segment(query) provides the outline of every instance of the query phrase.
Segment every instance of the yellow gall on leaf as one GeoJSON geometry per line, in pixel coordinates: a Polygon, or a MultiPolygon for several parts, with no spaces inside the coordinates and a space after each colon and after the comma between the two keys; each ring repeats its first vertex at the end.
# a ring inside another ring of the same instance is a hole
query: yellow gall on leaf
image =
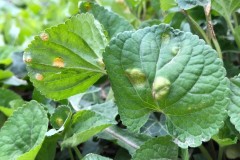
{"type": "Polygon", "coordinates": [[[177,55],[178,51],[179,53],[180,48],[178,47],[173,47],[172,49],[172,53],[173,55],[177,55]]]}
{"type": "Polygon", "coordinates": [[[49,35],[45,32],[41,33],[40,36],[41,40],[46,41],[48,41],[49,37],[49,35]]]}
{"type": "Polygon", "coordinates": [[[87,1],[84,5],[84,8],[87,10],[85,11],[89,11],[91,8],[91,4],[88,2],[87,1]]]}
{"type": "Polygon", "coordinates": [[[32,62],[32,58],[29,52],[24,52],[23,56],[23,60],[25,63],[29,63],[32,62]]]}
{"type": "Polygon", "coordinates": [[[57,117],[55,121],[56,123],[60,128],[62,126],[64,122],[62,118],[58,117],[58,119],[57,117]]]}
{"type": "Polygon", "coordinates": [[[36,80],[41,81],[44,79],[43,75],[39,73],[38,72],[35,76],[36,80]]]}
{"type": "Polygon", "coordinates": [[[170,82],[167,78],[163,77],[159,77],[155,78],[155,79],[153,83],[152,90],[152,94],[154,98],[154,99],[159,100],[160,100],[166,96],[169,92],[171,83],[170,82]]]}
{"type": "Polygon", "coordinates": [[[55,58],[53,61],[53,66],[61,68],[65,66],[64,61],[61,57],[57,57],[59,58],[55,58]]]}
{"type": "Polygon", "coordinates": [[[125,70],[125,72],[127,76],[133,85],[144,85],[146,81],[146,79],[147,79],[145,74],[141,70],[137,68],[132,68],[134,69],[129,69],[125,70]]]}

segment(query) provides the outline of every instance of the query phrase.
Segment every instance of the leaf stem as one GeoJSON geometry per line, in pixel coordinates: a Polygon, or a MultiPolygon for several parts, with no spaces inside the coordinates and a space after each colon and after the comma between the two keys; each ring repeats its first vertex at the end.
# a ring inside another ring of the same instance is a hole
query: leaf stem
{"type": "Polygon", "coordinates": [[[237,45],[238,47],[239,49],[240,47],[240,36],[237,34],[236,33],[234,28],[231,22],[230,17],[225,17],[225,19],[234,37],[237,45]]]}
{"type": "Polygon", "coordinates": [[[189,160],[189,154],[188,149],[181,149],[181,154],[183,155],[181,155],[183,160],[189,160]]]}
{"type": "Polygon", "coordinates": [[[74,150],[79,160],[81,160],[83,157],[78,148],[77,147],[73,147],[74,150]]]}
{"type": "Polygon", "coordinates": [[[207,44],[211,45],[211,41],[209,39],[206,34],[196,21],[184,10],[182,10],[182,12],[187,18],[189,22],[193,28],[199,35],[200,36],[207,42],[207,44]]]}
{"type": "Polygon", "coordinates": [[[218,159],[218,160],[222,160],[223,156],[223,147],[219,146],[218,159]]]}
{"type": "Polygon", "coordinates": [[[204,157],[208,159],[206,160],[214,160],[212,158],[205,147],[202,145],[200,146],[199,147],[199,148],[204,156],[206,156],[204,157]]]}
{"type": "Polygon", "coordinates": [[[71,148],[68,148],[69,155],[71,160],[74,160],[73,154],[72,153],[71,148]]]}
{"type": "Polygon", "coordinates": [[[238,19],[236,13],[233,14],[234,23],[235,25],[234,24],[235,28],[239,25],[238,23],[238,19]]]}
{"type": "Polygon", "coordinates": [[[130,146],[135,149],[139,149],[140,148],[139,145],[136,144],[130,141],[121,135],[115,132],[110,128],[106,128],[105,131],[117,139],[120,140],[130,146]]]}
{"type": "Polygon", "coordinates": [[[210,39],[212,39],[214,46],[218,53],[220,59],[221,58],[222,60],[222,52],[219,44],[215,34],[211,19],[211,1],[205,6],[204,7],[204,11],[207,23],[207,27],[208,33],[210,37],[210,39]]]}

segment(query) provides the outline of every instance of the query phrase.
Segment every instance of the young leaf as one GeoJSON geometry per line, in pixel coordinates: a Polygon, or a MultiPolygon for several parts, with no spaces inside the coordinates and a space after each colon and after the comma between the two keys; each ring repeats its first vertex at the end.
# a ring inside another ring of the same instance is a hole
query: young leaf
{"type": "Polygon", "coordinates": [[[197,6],[205,6],[209,3],[210,3],[211,0],[177,0],[177,2],[180,8],[186,10],[190,9],[197,6]]]}
{"type": "Polygon", "coordinates": [[[104,129],[115,123],[114,121],[110,120],[103,116],[92,111],[88,110],[81,110],[74,115],[73,118],[71,126],[67,134],[69,136],[65,137],[65,138],[61,145],[63,146],[61,147],[67,147],[71,146],[72,147],[77,145],[88,140],[90,138],[96,134],[100,132],[104,129]]]}
{"type": "Polygon", "coordinates": [[[42,145],[48,126],[48,120],[47,115],[42,106],[35,101],[32,101],[15,111],[11,117],[7,121],[2,128],[0,132],[0,159],[16,159],[20,160],[29,159],[34,159],[42,145]]]}
{"type": "Polygon", "coordinates": [[[105,157],[95,154],[89,153],[91,154],[86,155],[83,159],[84,160],[112,160],[109,158],[105,157]]]}
{"type": "Polygon", "coordinates": [[[30,79],[33,83],[35,87],[48,97],[57,100],[67,98],[73,95],[86,90],[92,85],[105,73],[102,60],[102,54],[107,44],[107,40],[103,33],[103,30],[99,22],[95,20],[91,14],[82,14],[73,17],[64,24],[48,29],[39,36],[36,37],[25,51],[24,56],[24,60],[27,64],[27,68],[29,73],[30,79]]]}
{"type": "Polygon", "coordinates": [[[162,112],[167,117],[167,125],[169,133],[176,138],[175,141],[178,145],[184,148],[188,146],[195,147],[200,145],[202,141],[208,141],[212,135],[216,134],[221,126],[223,125],[223,121],[226,117],[226,113],[225,109],[229,101],[228,97],[228,84],[222,62],[218,57],[216,52],[202,40],[188,32],[183,32],[175,30],[167,25],[162,25],[150,27],[133,32],[126,32],[119,34],[116,38],[112,39],[104,54],[104,59],[119,110],[119,113],[124,124],[132,131],[139,131],[140,127],[147,121],[149,113],[153,111],[162,112]],[[212,116],[205,116],[210,113],[212,116]]]}
{"type": "Polygon", "coordinates": [[[127,31],[134,30],[133,26],[127,21],[123,18],[112,12],[97,4],[89,2],[82,2],[80,5],[80,12],[84,12],[83,13],[87,12],[92,13],[97,20],[104,26],[104,29],[108,32],[108,36],[111,38],[124,31],[127,31]]]}
{"type": "Polygon", "coordinates": [[[71,117],[71,111],[69,107],[65,106],[59,106],[52,115],[50,119],[50,122],[52,126],[56,129],[58,129],[62,127],[67,119],[71,117]]]}
{"type": "Polygon", "coordinates": [[[177,145],[172,142],[172,138],[169,136],[164,136],[166,137],[162,137],[154,138],[148,141],[141,146],[136,152],[132,159],[132,160],[136,160],[153,159],[166,159],[177,160],[178,154],[178,149],[177,145]]]}
{"type": "Polygon", "coordinates": [[[240,132],[240,115],[239,117],[240,111],[240,91],[239,93],[240,87],[240,76],[237,76],[231,79],[230,80],[230,87],[231,91],[230,98],[230,104],[228,108],[228,114],[230,118],[230,120],[238,131],[240,132]]]}

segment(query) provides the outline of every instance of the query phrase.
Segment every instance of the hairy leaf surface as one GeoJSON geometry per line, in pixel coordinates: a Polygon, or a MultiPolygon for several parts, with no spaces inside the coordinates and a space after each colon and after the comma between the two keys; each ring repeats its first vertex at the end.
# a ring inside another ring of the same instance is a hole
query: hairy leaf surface
{"type": "Polygon", "coordinates": [[[97,4],[89,2],[82,2],[80,5],[80,11],[84,13],[87,12],[92,13],[97,20],[103,25],[105,30],[108,32],[108,36],[111,38],[124,31],[127,31],[134,30],[133,26],[127,21],[126,20],[115,13],[112,12],[97,4]]]}
{"type": "Polygon", "coordinates": [[[172,138],[169,136],[164,136],[166,137],[162,137],[154,138],[148,141],[141,146],[136,152],[132,160],[136,160],[155,159],[161,159],[168,160],[166,159],[173,160],[177,160],[178,153],[178,149],[177,145],[172,142],[172,138]]]}
{"type": "Polygon", "coordinates": [[[11,117],[7,121],[2,128],[0,132],[0,159],[6,159],[11,160],[16,159],[20,160],[29,159],[34,159],[42,145],[48,126],[48,120],[47,115],[42,106],[35,101],[32,101],[15,111],[11,117]]]}
{"type": "Polygon", "coordinates": [[[200,145],[202,141],[208,141],[212,135],[216,134],[222,125],[226,115],[225,109],[229,101],[228,98],[223,98],[228,96],[228,82],[225,76],[225,69],[223,68],[222,61],[217,57],[217,53],[202,40],[188,32],[183,32],[175,30],[167,25],[162,25],[150,27],[133,32],[125,32],[112,39],[104,54],[104,59],[119,110],[122,122],[132,131],[139,131],[140,127],[147,121],[149,114],[153,111],[165,113],[169,133],[176,138],[175,141],[178,145],[184,148],[188,146],[194,147],[200,145]]]}
{"type": "Polygon", "coordinates": [[[82,14],[73,17],[64,24],[48,29],[39,36],[36,36],[34,40],[25,51],[24,56],[24,60],[27,64],[27,69],[28,69],[30,78],[36,88],[48,97],[56,100],[67,98],[73,95],[86,90],[98,80],[103,74],[105,72],[102,61],[102,54],[108,41],[104,35],[103,30],[99,22],[95,20],[91,14],[82,14]]]}
{"type": "Polygon", "coordinates": [[[205,6],[212,0],[177,0],[177,2],[180,8],[185,9],[183,10],[187,10],[197,6],[205,6]]]}

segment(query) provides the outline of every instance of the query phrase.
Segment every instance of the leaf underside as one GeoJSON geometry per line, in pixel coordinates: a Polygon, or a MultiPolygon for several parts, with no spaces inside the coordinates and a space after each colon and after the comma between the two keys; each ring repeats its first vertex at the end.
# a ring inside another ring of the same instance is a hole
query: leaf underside
{"type": "Polygon", "coordinates": [[[188,32],[183,32],[175,30],[167,25],[163,24],[162,25],[149,27],[133,32],[125,32],[112,39],[104,54],[104,60],[119,110],[119,113],[123,122],[130,130],[138,132],[141,126],[147,121],[149,114],[154,111],[164,113],[167,119],[167,125],[169,133],[175,138],[175,142],[181,147],[185,148],[189,146],[194,147],[199,146],[202,141],[208,141],[212,135],[216,134],[222,125],[226,115],[225,109],[229,101],[228,97],[228,82],[225,76],[225,69],[223,68],[222,61],[218,58],[216,52],[202,40],[188,32]]]}
{"type": "Polygon", "coordinates": [[[15,111],[11,117],[7,121],[1,129],[0,134],[0,159],[10,159],[8,160],[17,159],[34,159],[42,145],[46,132],[48,128],[48,120],[47,115],[42,106],[35,101],[32,101],[15,111]]]}
{"type": "Polygon", "coordinates": [[[85,91],[99,79],[104,73],[104,68],[102,65],[102,53],[107,45],[107,41],[100,23],[94,19],[94,17],[90,14],[82,14],[73,17],[63,24],[48,29],[39,36],[36,36],[34,41],[29,45],[24,54],[24,60],[27,64],[27,67],[30,78],[36,88],[43,94],[50,98],[57,100],[67,98],[75,94],[85,91]]]}

